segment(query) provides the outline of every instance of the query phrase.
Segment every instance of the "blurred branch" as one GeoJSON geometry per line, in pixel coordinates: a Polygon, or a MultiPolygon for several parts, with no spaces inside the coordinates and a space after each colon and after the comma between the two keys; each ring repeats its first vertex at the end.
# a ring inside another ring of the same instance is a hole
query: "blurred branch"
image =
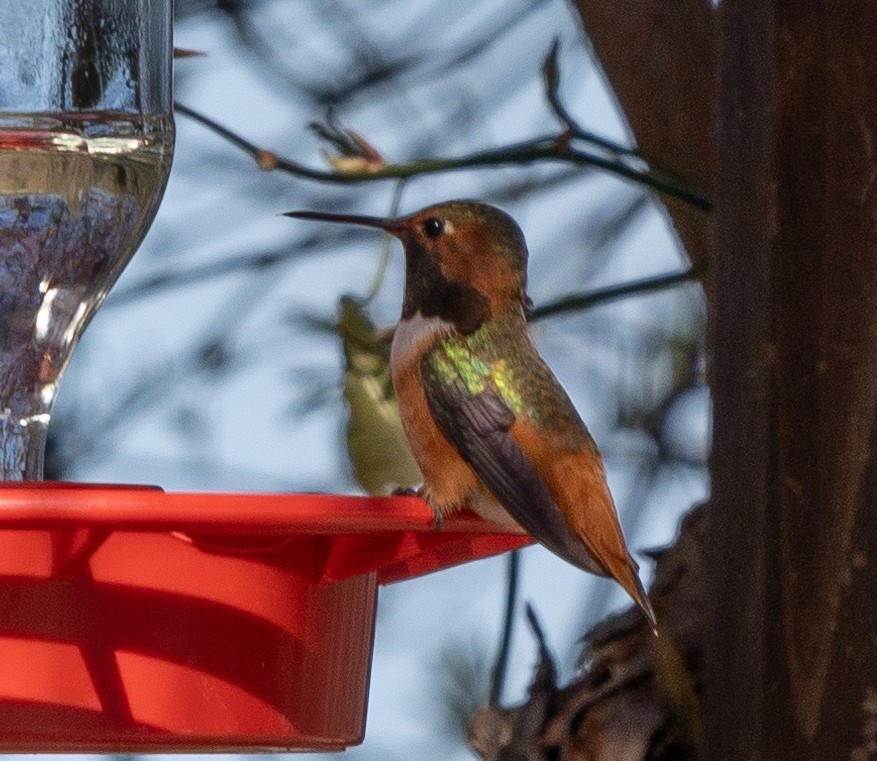
{"type": "Polygon", "coordinates": [[[321,182],[345,184],[391,179],[400,179],[436,173],[483,167],[514,164],[528,164],[541,161],[555,161],[600,168],[650,188],[660,195],[674,198],[702,211],[710,211],[710,201],[693,189],[672,179],[654,176],[644,161],[622,146],[615,146],[611,151],[601,144],[596,145],[579,135],[571,136],[567,129],[556,135],[541,136],[528,140],[453,158],[426,158],[406,164],[389,164],[381,170],[338,172],[315,169],[262,148],[208,117],[178,102],[174,110],[195,120],[252,156],[261,169],[284,171],[303,178],[321,182]],[[593,152],[593,148],[600,149],[602,153],[593,152]],[[586,146],[575,146],[578,141],[586,146]]]}
{"type": "MultiPolygon", "coordinates": [[[[181,286],[200,283],[208,279],[225,276],[242,270],[265,270],[287,263],[301,255],[302,250],[312,249],[326,238],[315,237],[290,249],[273,249],[221,261],[213,261],[197,267],[154,274],[145,278],[140,282],[114,292],[105,304],[104,309],[123,305],[165,290],[181,286]]],[[[585,293],[569,295],[531,309],[527,318],[532,322],[566,313],[583,311],[601,304],[628,297],[666,289],[683,283],[700,279],[706,268],[701,265],[695,265],[685,270],[619,284],[585,293]]],[[[370,300],[383,277],[385,262],[381,259],[374,279],[366,295],[366,301],[370,300]]],[[[339,234],[338,239],[352,238],[356,232],[339,234]]],[[[395,199],[391,208],[397,206],[395,199]]]]}
{"type": "Polygon", "coordinates": [[[490,761],[544,761],[548,757],[543,748],[543,735],[546,722],[552,716],[553,706],[558,694],[556,666],[547,645],[543,630],[529,602],[525,610],[527,619],[537,643],[539,655],[535,672],[528,691],[528,699],[526,705],[512,711],[491,705],[477,713],[469,725],[468,738],[471,747],[484,758],[490,761]]]}
{"type": "MultiPolygon", "coordinates": [[[[363,298],[363,304],[368,305],[378,293],[384,282],[389,261],[391,244],[391,236],[385,232],[382,237],[377,268],[374,276],[366,294],[363,298]]],[[[398,215],[405,186],[406,180],[399,180],[395,188],[388,215],[390,218],[398,215]]]]}
{"type": "Polygon", "coordinates": [[[508,554],[508,560],[506,586],[506,600],[500,645],[491,676],[491,685],[488,705],[497,706],[502,696],[507,670],[514,625],[514,617],[518,591],[520,571],[520,552],[516,550],[508,554]]]}
{"type": "Polygon", "coordinates": [[[543,75],[547,101],[552,110],[565,127],[570,136],[578,137],[619,155],[638,157],[637,151],[617,144],[599,136],[582,127],[572,116],[563,103],[559,95],[560,75],[558,63],[558,58],[560,43],[556,37],[543,63],[543,75]]]}
{"type": "Polygon", "coordinates": [[[555,671],[553,660],[547,645],[547,641],[540,623],[531,604],[527,603],[525,607],[525,613],[538,647],[540,663],[548,664],[551,672],[555,671]]]}
{"type": "Polygon", "coordinates": [[[543,63],[543,74],[546,96],[550,108],[565,127],[569,136],[600,147],[620,157],[627,157],[645,162],[649,167],[651,176],[671,186],[687,189],[688,185],[682,177],[661,166],[650,157],[646,157],[641,151],[625,147],[601,137],[581,126],[568,110],[560,97],[560,73],[558,58],[560,43],[556,37],[543,63]]]}
{"type": "MultiPolygon", "coordinates": [[[[712,196],[713,176],[715,42],[716,4],[707,0],[681,0],[671,3],[654,0],[573,0],[594,54],[611,85],[642,154],[684,177],[708,197],[712,196]]],[[[670,202],[668,210],[686,251],[695,263],[708,261],[712,243],[712,228],[707,218],[688,207],[670,202]]]]}
{"type": "MultiPolygon", "coordinates": [[[[197,266],[153,274],[125,288],[121,288],[112,294],[105,304],[104,309],[120,306],[151,296],[158,292],[186,285],[199,285],[211,279],[225,276],[242,270],[253,271],[261,271],[288,263],[301,255],[301,247],[295,248],[262,251],[224,260],[213,261],[197,266]]],[[[310,247],[306,242],[305,248],[310,247]]]]}
{"type": "Polygon", "coordinates": [[[633,281],[585,293],[567,296],[532,309],[528,315],[531,322],[564,313],[582,311],[600,304],[635,295],[661,290],[698,279],[704,274],[705,266],[695,265],[685,270],[633,281]]]}
{"type": "Polygon", "coordinates": [[[213,256],[206,263],[184,267],[177,265],[172,269],[145,276],[139,281],[111,293],[103,309],[121,306],[164,291],[183,286],[200,284],[212,279],[220,278],[243,271],[252,273],[264,271],[291,263],[306,255],[316,255],[321,253],[321,245],[328,243],[341,244],[356,238],[357,230],[340,230],[328,236],[322,233],[313,235],[296,243],[288,245],[284,242],[264,250],[220,259],[213,256]]]}

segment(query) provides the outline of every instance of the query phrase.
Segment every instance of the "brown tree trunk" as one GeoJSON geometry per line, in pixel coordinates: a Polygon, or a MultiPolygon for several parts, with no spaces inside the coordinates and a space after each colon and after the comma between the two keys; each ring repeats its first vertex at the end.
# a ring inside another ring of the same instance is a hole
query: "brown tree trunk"
{"type": "Polygon", "coordinates": [[[706,571],[713,616],[706,643],[704,711],[710,760],[873,758],[877,747],[877,436],[877,10],[876,4],[752,0],[721,3],[718,14],[718,112],[713,324],[714,435],[713,484],[706,571]]]}

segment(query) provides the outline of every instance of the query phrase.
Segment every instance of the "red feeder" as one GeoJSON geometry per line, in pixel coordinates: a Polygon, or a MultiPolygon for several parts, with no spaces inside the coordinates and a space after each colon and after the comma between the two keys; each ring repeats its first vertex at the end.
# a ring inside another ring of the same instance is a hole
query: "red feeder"
{"type": "Polygon", "coordinates": [[[507,533],[467,513],[447,520],[442,531],[434,531],[430,510],[418,498],[365,498],[326,495],[166,494],[158,488],[44,484],[0,485],[0,751],[142,752],[171,751],[335,750],[362,742],[378,586],[523,546],[531,541],[527,535],[507,533]]]}

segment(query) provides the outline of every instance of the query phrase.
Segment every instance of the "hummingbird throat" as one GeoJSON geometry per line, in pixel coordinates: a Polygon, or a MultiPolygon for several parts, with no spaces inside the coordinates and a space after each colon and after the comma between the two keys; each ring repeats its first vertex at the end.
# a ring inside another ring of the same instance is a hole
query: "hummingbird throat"
{"type": "Polygon", "coordinates": [[[491,317],[491,304],[487,296],[470,284],[451,280],[446,277],[436,256],[432,253],[414,244],[407,244],[406,249],[406,280],[401,319],[412,319],[418,312],[426,319],[436,317],[452,325],[456,330],[465,335],[471,334],[491,317]]]}

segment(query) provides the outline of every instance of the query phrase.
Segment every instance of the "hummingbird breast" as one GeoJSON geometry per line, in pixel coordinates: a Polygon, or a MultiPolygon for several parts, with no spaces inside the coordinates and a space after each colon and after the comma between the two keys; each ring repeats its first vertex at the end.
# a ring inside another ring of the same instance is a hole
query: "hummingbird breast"
{"type": "Polygon", "coordinates": [[[391,350],[391,369],[392,379],[399,403],[401,419],[413,453],[423,474],[425,495],[432,508],[443,516],[468,505],[488,519],[501,523],[511,521],[505,512],[483,488],[474,472],[451,445],[437,426],[428,407],[421,374],[421,361],[424,353],[454,330],[451,324],[437,317],[425,318],[419,312],[400,322],[395,332],[391,350]]]}

